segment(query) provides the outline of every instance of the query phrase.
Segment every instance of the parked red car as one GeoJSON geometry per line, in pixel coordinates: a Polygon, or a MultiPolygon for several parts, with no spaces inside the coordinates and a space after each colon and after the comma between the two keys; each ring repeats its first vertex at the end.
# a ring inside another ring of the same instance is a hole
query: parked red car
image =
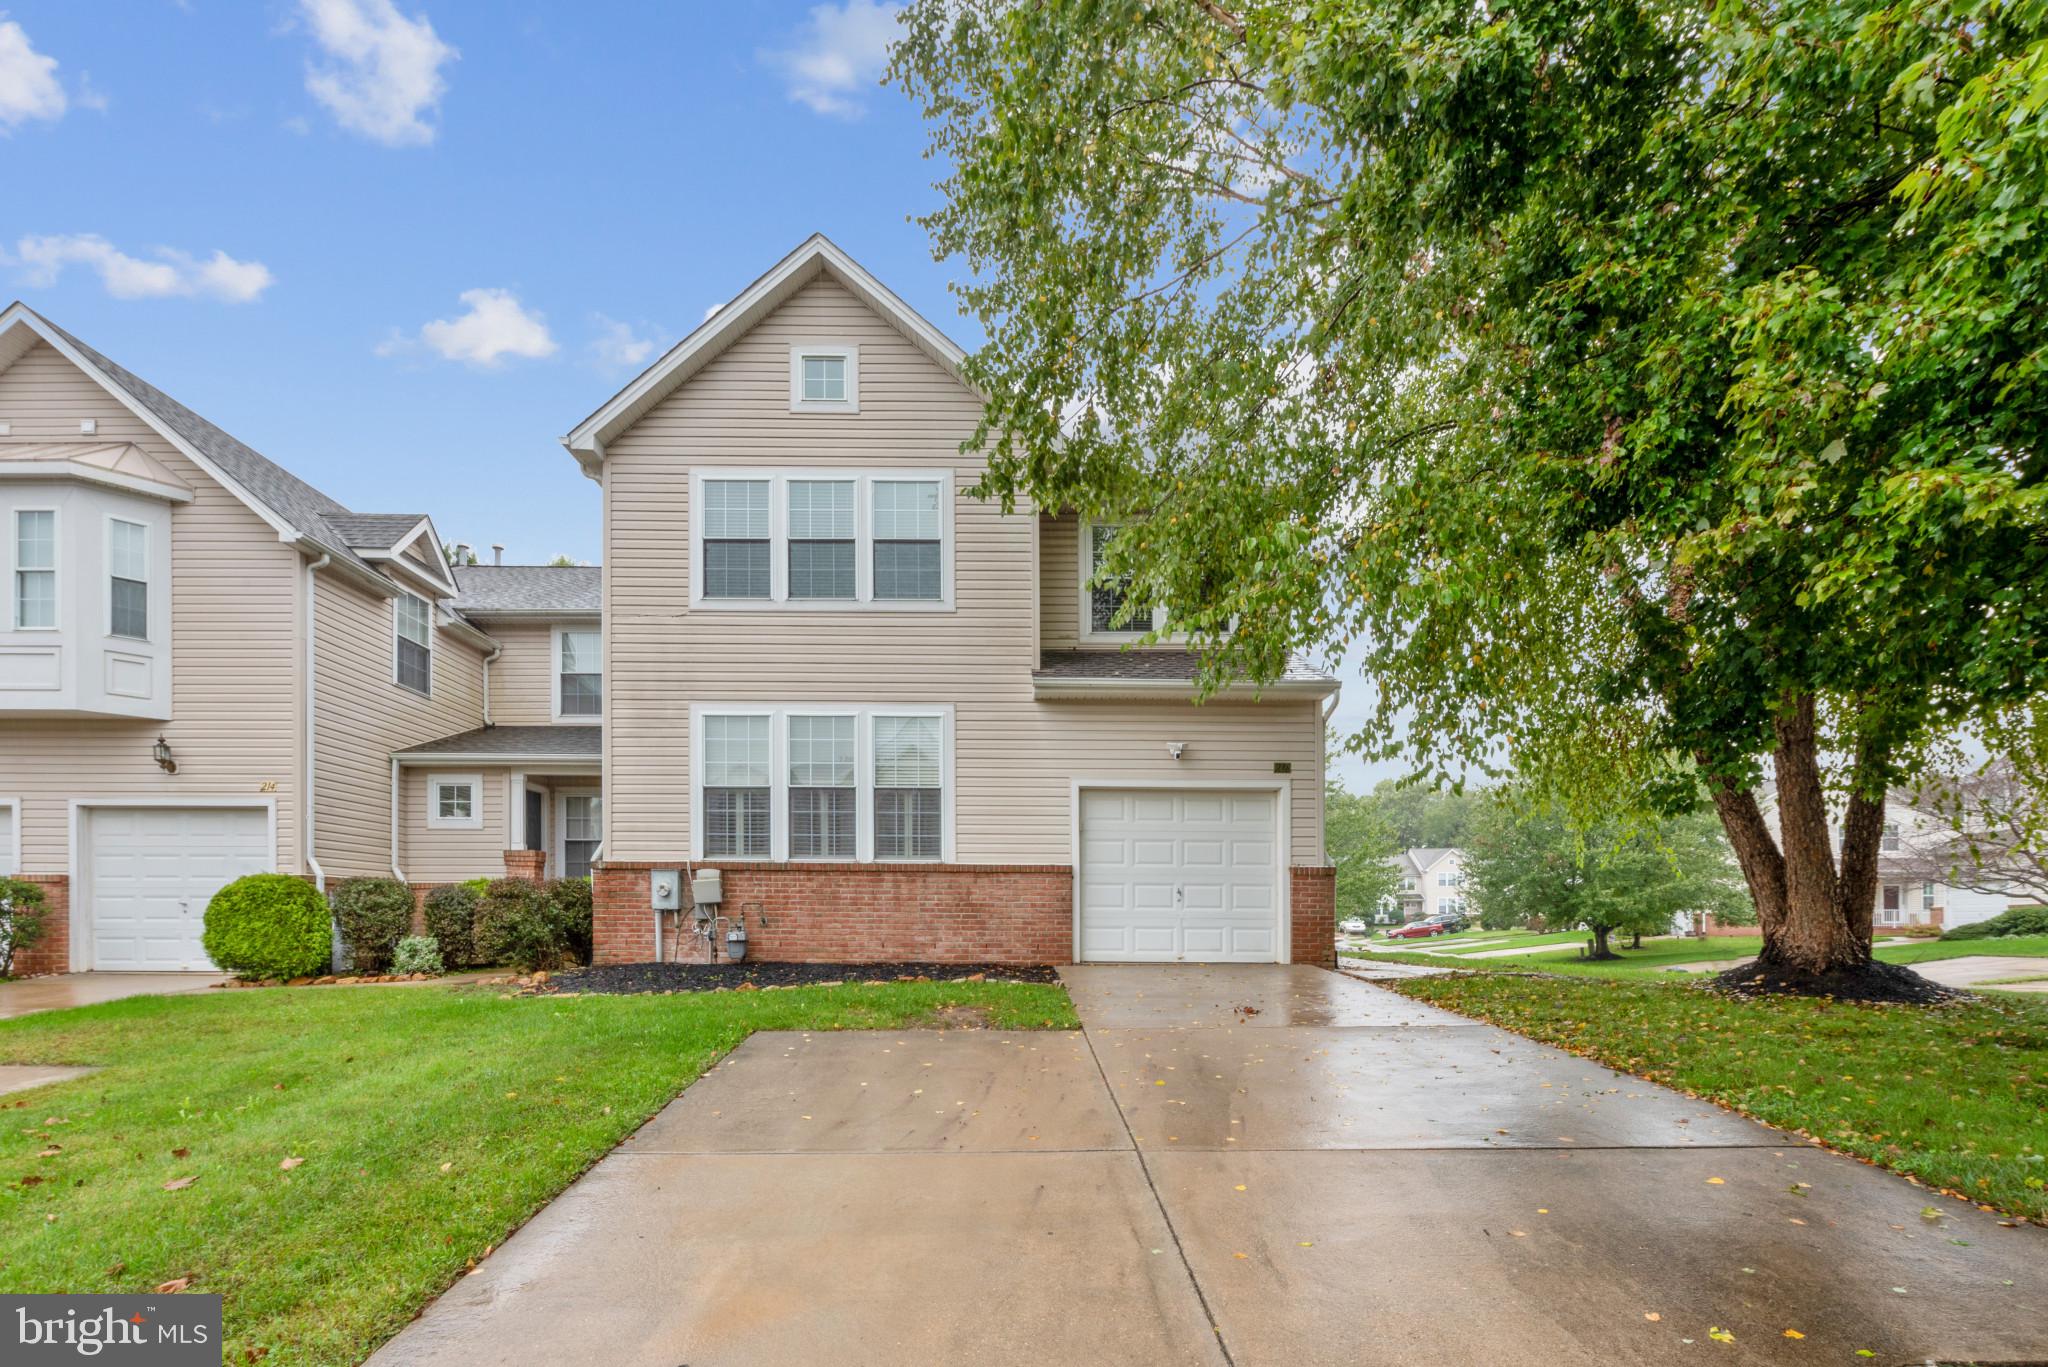
{"type": "Polygon", "coordinates": [[[1443,922],[1426,919],[1390,929],[1385,933],[1385,938],[1391,939],[1404,938],[1422,938],[1449,934],[1449,926],[1443,922]]]}

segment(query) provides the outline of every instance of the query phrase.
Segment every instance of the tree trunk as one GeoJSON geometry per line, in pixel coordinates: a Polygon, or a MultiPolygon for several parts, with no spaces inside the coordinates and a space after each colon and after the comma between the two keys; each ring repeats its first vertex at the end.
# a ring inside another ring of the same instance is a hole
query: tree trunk
{"type": "Polygon", "coordinates": [[[1641,949],[1641,934],[1640,930],[1633,932],[1631,947],[1632,951],[1641,949]]]}
{"type": "Polygon", "coordinates": [[[1611,950],[1610,943],[1611,928],[1600,925],[1595,925],[1590,927],[1595,938],[1594,948],[1589,958],[1593,960],[1611,960],[1620,957],[1611,950]]]}

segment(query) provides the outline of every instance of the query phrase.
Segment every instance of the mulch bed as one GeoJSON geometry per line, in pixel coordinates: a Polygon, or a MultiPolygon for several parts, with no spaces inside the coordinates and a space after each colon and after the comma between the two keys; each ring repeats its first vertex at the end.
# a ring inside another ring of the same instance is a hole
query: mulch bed
{"type": "Polygon", "coordinates": [[[649,963],[599,966],[561,971],[546,978],[545,990],[567,993],[620,994],[706,991],[719,989],[789,987],[826,984],[904,981],[955,981],[965,979],[1039,983],[1057,983],[1058,972],[1050,966],[967,963],[803,963],[749,962],[742,964],[649,963]]]}
{"type": "Polygon", "coordinates": [[[1749,963],[1721,972],[1710,981],[1710,989],[1745,998],[1796,995],[1878,1004],[1933,1005],[1964,1000],[1967,994],[1934,982],[1904,966],[1874,960],[1859,970],[1814,974],[1749,963]]]}

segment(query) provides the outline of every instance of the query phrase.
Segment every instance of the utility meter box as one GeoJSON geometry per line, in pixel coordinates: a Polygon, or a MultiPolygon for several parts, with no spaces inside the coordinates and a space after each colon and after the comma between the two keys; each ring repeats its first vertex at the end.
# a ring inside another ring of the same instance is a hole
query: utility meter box
{"type": "Polygon", "coordinates": [[[651,907],[656,910],[679,910],[681,906],[682,882],[679,870],[654,870],[650,875],[651,907]]]}
{"type": "Polygon", "coordinates": [[[721,872],[714,868],[701,868],[696,871],[692,881],[691,900],[695,905],[708,906],[721,904],[723,899],[721,872]]]}

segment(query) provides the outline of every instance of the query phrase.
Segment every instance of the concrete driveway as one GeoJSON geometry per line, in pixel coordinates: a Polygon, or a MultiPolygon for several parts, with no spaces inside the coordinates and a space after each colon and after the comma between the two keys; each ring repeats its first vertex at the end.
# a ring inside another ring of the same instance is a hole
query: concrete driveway
{"type": "Polygon", "coordinates": [[[2048,1325],[2025,1307],[2048,1303],[2048,1239],[1675,1093],[1321,969],[1277,967],[1074,968],[1065,973],[1087,1029],[1074,1036],[970,1031],[754,1036],[548,1208],[371,1360],[391,1364],[581,1363],[644,1367],[768,1364],[1486,1364],[2011,1360],[2048,1354],[2048,1325]]]}
{"type": "Polygon", "coordinates": [[[135,973],[87,972],[44,976],[0,984],[0,1020],[47,1011],[95,1004],[141,995],[165,995],[203,991],[227,979],[223,975],[202,973],[135,973]]]}

